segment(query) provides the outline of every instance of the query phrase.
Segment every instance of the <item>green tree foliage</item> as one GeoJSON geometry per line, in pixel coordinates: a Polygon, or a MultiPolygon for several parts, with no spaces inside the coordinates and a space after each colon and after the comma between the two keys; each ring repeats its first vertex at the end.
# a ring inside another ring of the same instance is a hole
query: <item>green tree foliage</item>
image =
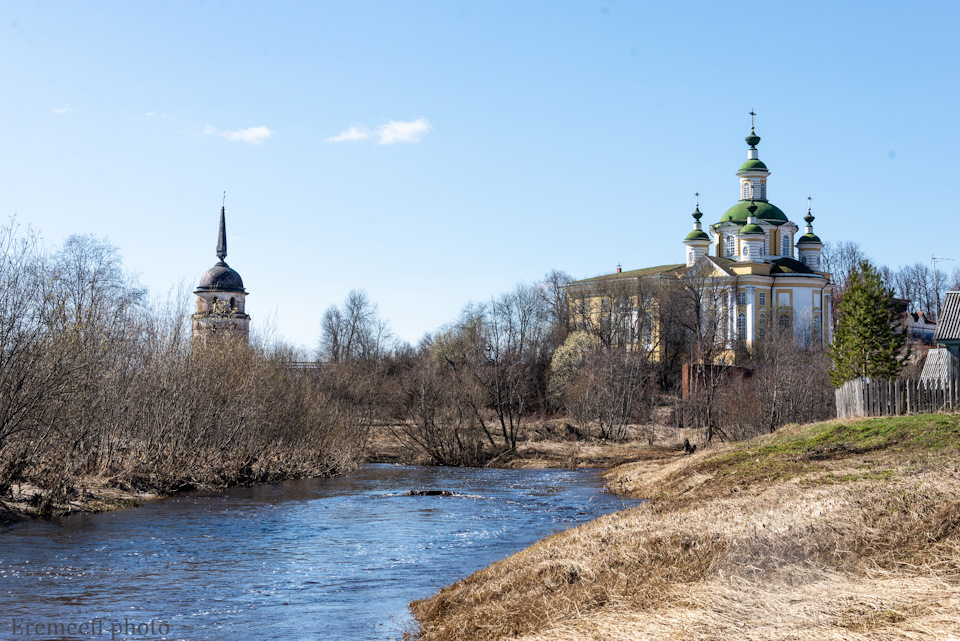
{"type": "Polygon", "coordinates": [[[902,354],[907,337],[906,333],[900,330],[898,314],[893,305],[893,294],[885,285],[879,271],[866,260],[862,260],[857,269],[850,274],[848,287],[839,306],[839,318],[829,354],[833,360],[833,367],[830,373],[831,382],[838,388],[844,381],[859,377],[886,379],[895,377],[903,367],[902,354]]]}

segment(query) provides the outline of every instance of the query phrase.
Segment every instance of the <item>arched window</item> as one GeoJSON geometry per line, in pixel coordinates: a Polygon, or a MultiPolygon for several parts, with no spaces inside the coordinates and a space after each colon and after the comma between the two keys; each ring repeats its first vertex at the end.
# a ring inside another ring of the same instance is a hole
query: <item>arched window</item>
{"type": "Polygon", "coordinates": [[[778,329],[781,334],[785,334],[789,332],[791,328],[790,317],[786,314],[781,314],[778,319],[778,329]]]}
{"type": "Polygon", "coordinates": [[[760,188],[760,199],[766,199],[765,184],[766,183],[761,183],[760,188]]]}
{"type": "Polygon", "coordinates": [[[726,233],[724,240],[724,257],[731,258],[736,255],[736,236],[731,233],[726,233]]]}
{"type": "Polygon", "coordinates": [[[751,183],[748,181],[744,181],[743,188],[742,199],[746,200],[751,197],[751,183]]]}
{"type": "Polygon", "coordinates": [[[791,241],[790,236],[788,232],[784,231],[781,240],[781,255],[786,256],[791,256],[791,241]]]}
{"type": "Polygon", "coordinates": [[[746,316],[744,313],[740,313],[737,318],[737,331],[739,340],[744,341],[746,340],[746,316]]]}
{"type": "Polygon", "coordinates": [[[649,314],[645,314],[643,318],[641,332],[641,340],[643,348],[648,350],[653,348],[652,323],[652,316],[649,314]]]}
{"type": "Polygon", "coordinates": [[[230,309],[234,309],[236,305],[235,298],[231,296],[229,304],[230,308],[230,309]]]}

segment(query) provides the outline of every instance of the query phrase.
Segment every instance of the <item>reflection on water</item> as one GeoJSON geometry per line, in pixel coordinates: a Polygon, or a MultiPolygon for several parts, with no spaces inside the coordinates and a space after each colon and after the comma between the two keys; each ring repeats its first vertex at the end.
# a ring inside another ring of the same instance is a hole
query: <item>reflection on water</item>
{"type": "Polygon", "coordinates": [[[222,494],[179,496],[121,512],[70,517],[53,523],[31,522],[13,525],[0,533],[0,637],[59,639],[326,639],[355,640],[399,638],[409,622],[407,603],[531,544],[542,537],[622,507],[624,501],[604,492],[598,474],[582,470],[498,470],[372,465],[348,476],[233,489],[222,494]],[[409,496],[409,490],[445,490],[453,496],[409,496]]]}

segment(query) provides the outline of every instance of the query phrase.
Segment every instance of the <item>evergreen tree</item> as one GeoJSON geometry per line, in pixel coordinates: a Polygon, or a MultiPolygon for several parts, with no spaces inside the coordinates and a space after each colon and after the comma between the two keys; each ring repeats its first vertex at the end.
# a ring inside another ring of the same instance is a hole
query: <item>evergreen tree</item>
{"type": "Polygon", "coordinates": [[[866,260],[862,260],[856,270],[851,272],[846,290],[839,305],[839,318],[829,352],[834,364],[830,373],[831,381],[838,388],[844,381],[860,377],[887,379],[896,377],[903,366],[903,360],[910,351],[901,355],[908,335],[899,328],[899,316],[893,304],[893,294],[885,285],[879,271],[866,260]]]}

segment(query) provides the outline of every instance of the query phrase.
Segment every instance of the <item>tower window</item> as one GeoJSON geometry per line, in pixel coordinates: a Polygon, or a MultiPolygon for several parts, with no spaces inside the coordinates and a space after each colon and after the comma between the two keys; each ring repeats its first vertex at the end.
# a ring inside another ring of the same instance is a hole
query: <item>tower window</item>
{"type": "Polygon", "coordinates": [[[791,241],[789,233],[785,232],[781,239],[781,255],[786,256],[791,256],[791,241]]]}
{"type": "Polygon", "coordinates": [[[742,195],[742,199],[746,200],[751,197],[751,183],[748,181],[744,181],[743,186],[742,195]]]}
{"type": "Polygon", "coordinates": [[[736,252],[736,235],[729,233],[725,235],[724,244],[724,257],[730,258],[735,256],[736,252]]]}
{"type": "Polygon", "coordinates": [[[760,188],[760,198],[762,199],[766,199],[765,184],[766,183],[761,183],[760,188]]]}

